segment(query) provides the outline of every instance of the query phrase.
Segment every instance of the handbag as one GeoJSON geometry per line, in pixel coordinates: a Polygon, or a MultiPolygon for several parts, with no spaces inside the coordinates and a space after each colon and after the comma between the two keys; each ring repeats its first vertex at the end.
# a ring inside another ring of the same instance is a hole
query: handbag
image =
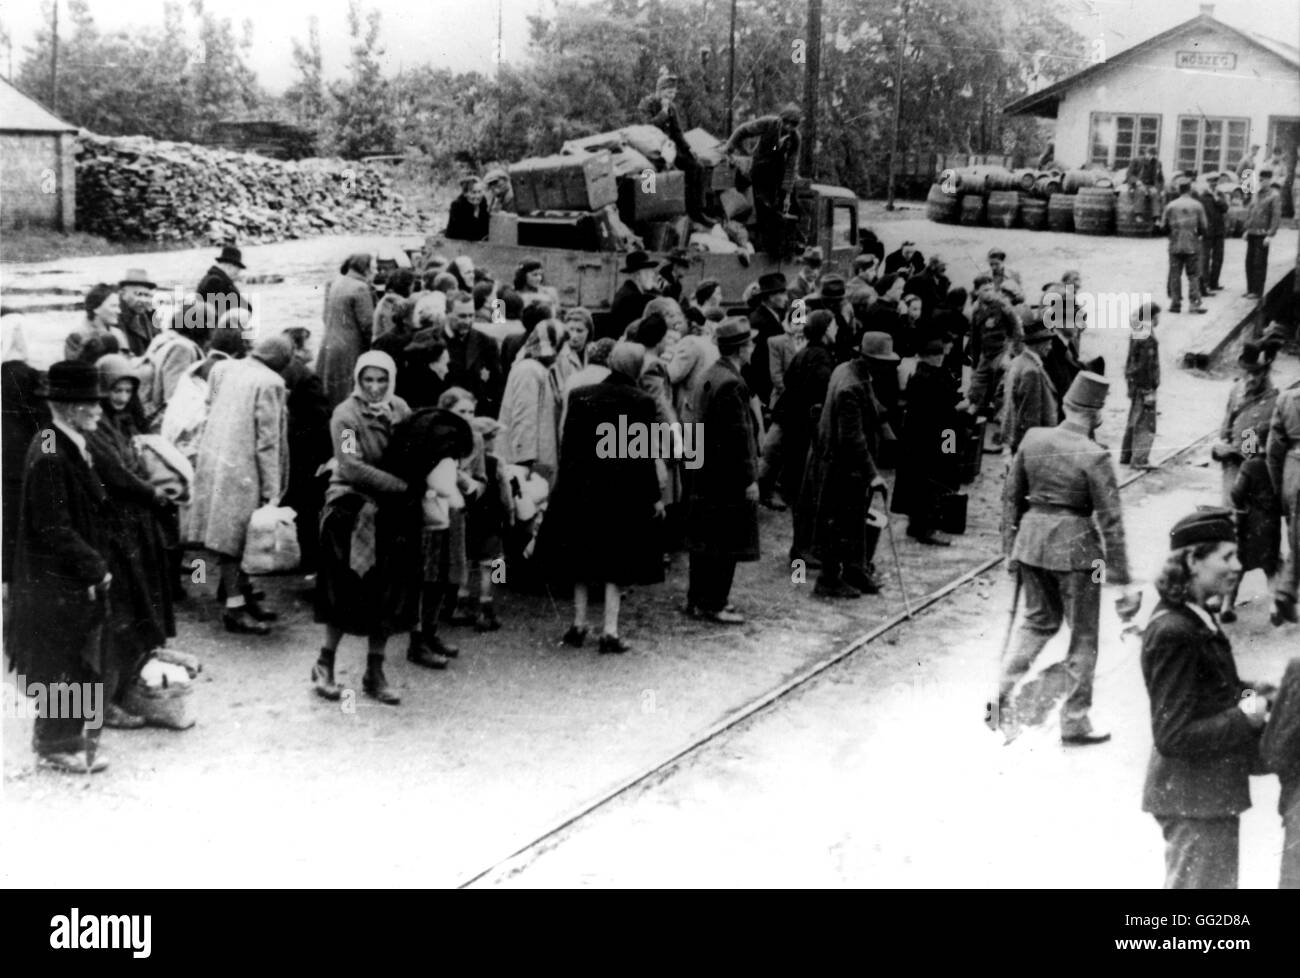
{"type": "Polygon", "coordinates": [[[249,521],[241,567],[244,573],[252,575],[279,573],[290,571],[298,566],[301,558],[295,523],[296,512],[291,508],[269,503],[254,511],[249,521]]]}
{"type": "Polygon", "coordinates": [[[963,493],[946,493],[938,497],[936,502],[937,512],[937,526],[941,532],[951,535],[961,535],[966,532],[967,520],[967,507],[968,497],[963,493]]]}

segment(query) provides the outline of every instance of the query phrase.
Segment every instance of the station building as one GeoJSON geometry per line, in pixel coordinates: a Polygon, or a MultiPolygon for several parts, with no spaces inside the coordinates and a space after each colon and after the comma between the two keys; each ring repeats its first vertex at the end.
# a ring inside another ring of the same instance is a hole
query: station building
{"type": "Polygon", "coordinates": [[[1292,44],[1227,25],[1213,17],[1213,5],[1206,4],[1198,16],[1006,106],[1003,113],[1055,119],[1055,161],[1064,168],[1090,166],[1121,170],[1154,145],[1167,176],[1180,171],[1204,173],[1234,169],[1253,146],[1258,145],[1263,162],[1280,146],[1288,172],[1276,175],[1289,199],[1300,137],[1300,50],[1292,44]]]}
{"type": "Polygon", "coordinates": [[[60,120],[35,101],[4,80],[0,80],[0,229],[8,231],[30,227],[72,232],[75,225],[75,180],[76,127],[60,120]]]}

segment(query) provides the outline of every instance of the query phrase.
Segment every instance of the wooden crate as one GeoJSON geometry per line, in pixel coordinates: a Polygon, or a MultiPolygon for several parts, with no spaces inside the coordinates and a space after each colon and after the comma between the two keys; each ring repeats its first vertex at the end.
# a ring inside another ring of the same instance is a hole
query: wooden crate
{"type": "Polygon", "coordinates": [[[521,160],[510,167],[509,174],[514,189],[516,212],[521,214],[542,211],[595,211],[618,200],[618,192],[611,155],[603,151],[584,155],[559,155],[521,160]]]}

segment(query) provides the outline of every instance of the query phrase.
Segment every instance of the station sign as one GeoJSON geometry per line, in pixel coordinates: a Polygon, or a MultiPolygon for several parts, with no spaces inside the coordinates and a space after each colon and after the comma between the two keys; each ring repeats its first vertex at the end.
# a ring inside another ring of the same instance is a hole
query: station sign
{"type": "Polygon", "coordinates": [[[1177,51],[1176,56],[1176,67],[1181,69],[1236,70],[1237,54],[1228,52],[1196,51],[1177,51]]]}

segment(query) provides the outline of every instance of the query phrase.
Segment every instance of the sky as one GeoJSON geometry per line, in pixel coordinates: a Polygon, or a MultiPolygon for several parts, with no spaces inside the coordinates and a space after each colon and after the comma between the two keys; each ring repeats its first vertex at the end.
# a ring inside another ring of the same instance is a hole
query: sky
{"type": "MultiPolygon", "coordinates": [[[[425,62],[454,70],[492,71],[497,37],[497,10],[502,10],[502,59],[517,64],[526,56],[528,15],[553,13],[555,0],[363,0],[365,8],[378,7],[383,13],[381,40],[386,49],[385,68],[390,73],[425,62]]],[[[246,18],[252,20],[254,41],[251,63],[265,89],[278,94],[294,79],[291,38],[306,39],[308,18],[314,14],[319,18],[326,78],[342,77],[348,60],[347,0],[274,0],[208,0],[208,8],[230,18],[237,25],[246,18]]],[[[1104,35],[1108,56],[1196,15],[1202,0],[1053,0],[1087,38],[1104,35]]],[[[1215,0],[1215,16],[1226,23],[1300,45],[1300,3],[1295,0],[1215,0]]],[[[138,25],[161,26],[163,0],[90,0],[90,9],[101,31],[138,25]]],[[[24,46],[32,40],[42,18],[38,0],[0,0],[0,23],[11,33],[14,64],[21,63],[24,46]]],[[[824,20],[836,5],[853,0],[824,0],[824,20]]],[[[0,51],[0,71],[9,72],[8,52],[0,51]]],[[[66,18],[66,0],[60,0],[66,18]]]]}

